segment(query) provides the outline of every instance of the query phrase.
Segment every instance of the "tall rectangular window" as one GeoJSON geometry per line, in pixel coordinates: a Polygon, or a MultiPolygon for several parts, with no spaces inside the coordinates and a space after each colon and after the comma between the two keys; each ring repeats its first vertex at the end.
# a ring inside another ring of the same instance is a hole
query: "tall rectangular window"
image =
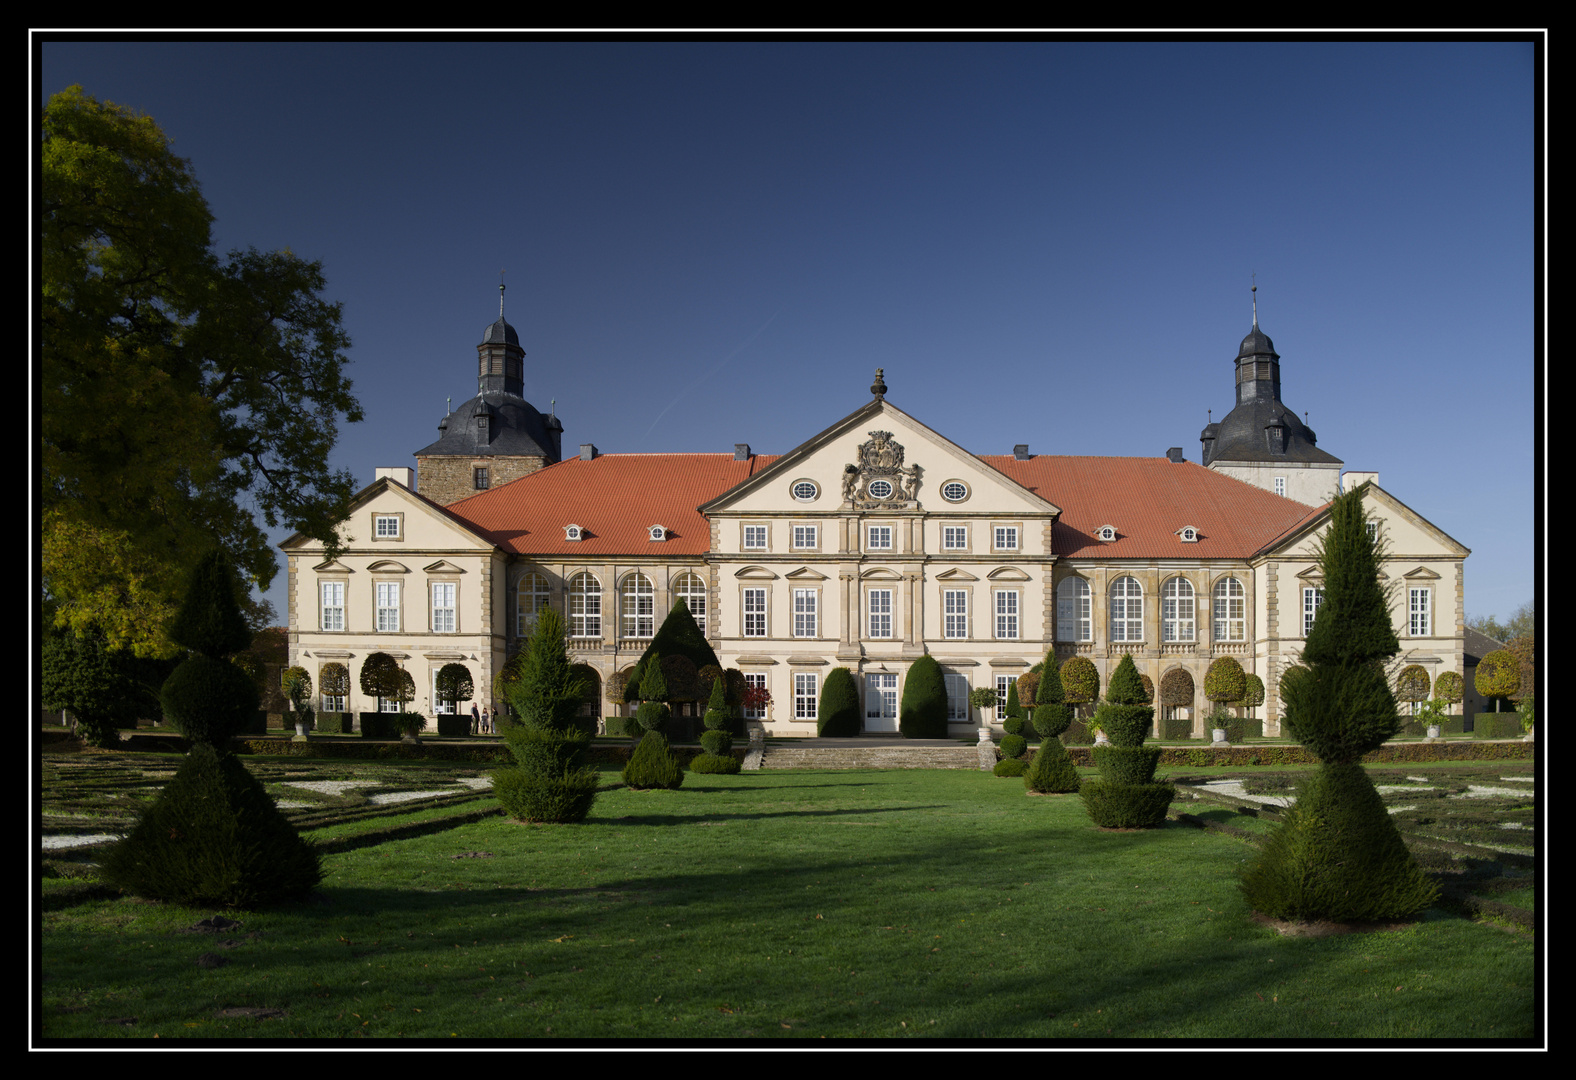
{"type": "Polygon", "coordinates": [[[396,632],[400,630],[399,607],[399,582],[377,582],[376,587],[376,628],[378,632],[396,632]]]}
{"type": "Polygon", "coordinates": [[[891,526],[870,526],[867,533],[868,539],[867,550],[876,551],[890,551],[893,546],[892,538],[893,530],[891,526]]]}
{"type": "MultiPolygon", "coordinates": [[[[746,673],[745,678],[746,685],[765,689],[767,685],[767,674],[746,673]]],[[[763,719],[766,715],[764,709],[758,708],[745,708],[742,715],[747,719],[763,719]]]]}
{"type": "Polygon", "coordinates": [[[794,674],[794,696],[795,720],[815,720],[817,716],[817,676],[813,674],[794,674]]]}
{"type": "Polygon", "coordinates": [[[453,633],[456,628],[456,585],[452,583],[432,583],[432,631],[440,633],[453,633]]]}
{"type": "Polygon", "coordinates": [[[1302,591],[1303,599],[1302,611],[1303,634],[1305,638],[1311,630],[1317,613],[1318,607],[1322,604],[1323,592],[1322,588],[1312,587],[1304,587],[1302,591]]]}
{"type": "Polygon", "coordinates": [[[968,549],[968,530],[966,525],[943,526],[943,549],[960,551],[968,549]]]}
{"type": "Polygon", "coordinates": [[[867,602],[869,621],[868,635],[872,638],[890,638],[892,634],[892,589],[873,589],[868,592],[867,602]]]}
{"type": "Polygon", "coordinates": [[[966,723],[970,718],[969,694],[970,689],[967,677],[962,674],[944,674],[947,696],[949,722],[966,723]]]}
{"type": "Polygon", "coordinates": [[[325,631],[344,631],[344,595],[345,585],[341,582],[322,582],[320,586],[321,592],[321,629],[325,631]]]}
{"type": "Polygon", "coordinates": [[[812,638],[817,635],[817,589],[793,589],[794,613],[794,637],[812,638]]]}
{"type": "Polygon", "coordinates": [[[1427,588],[1414,588],[1409,590],[1409,632],[1411,636],[1429,636],[1431,632],[1431,590],[1427,588]]]}
{"type": "Polygon", "coordinates": [[[1019,595],[1017,591],[1003,591],[995,593],[996,621],[996,639],[1017,639],[1019,635],[1018,603],[1019,595]]]}
{"type": "Polygon", "coordinates": [[[745,588],[743,592],[743,637],[767,637],[766,589],[762,588],[745,588]]]}
{"type": "Polygon", "coordinates": [[[475,490],[487,490],[490,485],[488,468],[482,467],[473,468],[473,482],[475,490]]]}
{"type": "Polygon", "coordinates": [[[998,698],[998,703],[996,707],[996,716],[998,720],[1006,717],[1009,698],[1015,691],[1016,676],[996,675],[996,687],[998,698]]]}
{"type": "Polygon", "coordinates": [[[1274,493],[1279,496],[1286,496],[1286,478],[1283,476],[1276,476],[1273,481],[1274,485],[1274,493]]]}
{"type": "Polygon", "coordinates": [[[943,595],[944,623],[944,638],[964,639],[968,637],[968,593],[964,590],[944,590],[943,595]]]}

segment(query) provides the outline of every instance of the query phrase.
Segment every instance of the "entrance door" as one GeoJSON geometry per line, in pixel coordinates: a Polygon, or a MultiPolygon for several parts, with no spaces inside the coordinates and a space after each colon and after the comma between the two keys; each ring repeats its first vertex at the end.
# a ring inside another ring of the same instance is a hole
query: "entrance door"
{"type": "Polygon", "coordinates": [[[865,730],[872,732],[898,732],[898,701],[897,694],[898,676],[894,674],[871,673],[866,675],[866,707],[865,730]]]}

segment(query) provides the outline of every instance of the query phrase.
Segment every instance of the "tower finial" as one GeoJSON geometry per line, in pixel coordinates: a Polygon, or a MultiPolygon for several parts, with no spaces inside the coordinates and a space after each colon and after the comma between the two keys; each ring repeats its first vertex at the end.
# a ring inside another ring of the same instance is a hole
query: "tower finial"
{"type": "Polygon", "coordinates": [[[879,400],[884,400],[884,395],[887,389],[883,378],[883,368],[876,369],[874,382],[870,389],[873,395],[879,400]]]}
{"type": "Polygon", "coordinates": [[[504,296],[505,286],[503,282],[503,276],[506,270],[500,269],[500,284],[499,288],[500,296],[500,301],[499,317],[502,321],[504,317],[504,296]]]}
{"type": "Polygon", "coordinates": [[[1256,271],[1254,271],[1252,277],[1252,289],[1251,287],[1253,310],[1253,328],[1258,329],[1256,302],[1256,271]]]}

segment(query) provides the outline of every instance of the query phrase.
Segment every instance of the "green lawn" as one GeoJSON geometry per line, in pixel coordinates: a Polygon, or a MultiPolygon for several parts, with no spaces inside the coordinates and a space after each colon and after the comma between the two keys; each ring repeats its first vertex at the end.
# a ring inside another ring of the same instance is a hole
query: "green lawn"
{"type": "MultiPolygon", "coordinates": [[[[766,773],[687,777],[680,792],[605,791],[583,826],[526,826],[495,817],[430,835],[330,854],[317,899],[265,912],[238,912],[233,947],[181,930],[214,913],[111,897],[47,903],[52,890],[83,885],[45,881],[41,1017],[44,1038],[673,1038],[937,1037],[942,1038],[1533,1038],[1535,945],[1526,937],[1437,910],[1403,930],[1327,938],[1284,938],[1250,920],[1233,878],[1252,850],[1244,841],[1174,823],[1158,830],[1110,834],[1092,828],[1077,797],[1026,797],[1021,783],[966,770],[766,773]],[[217,969],[196,965],[206,951],[230,961],[217,969]]],[[[354,831],[338,824],[307,833],[322,840],[354,831]]],[[[319,766],[336,777],[356,767],[337,762],[319,766]]]]}

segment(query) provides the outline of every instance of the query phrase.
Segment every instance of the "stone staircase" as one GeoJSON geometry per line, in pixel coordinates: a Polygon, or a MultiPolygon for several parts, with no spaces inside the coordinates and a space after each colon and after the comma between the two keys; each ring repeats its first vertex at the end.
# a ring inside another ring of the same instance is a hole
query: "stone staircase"
{"type": "Polygon", "coordinates": [[[767,744],[759,768],[769,770],[794,769],[837,769],[841,770],[910,768],[921,769],[981,769],[981,758],[977,747],[963,744],[914,746],[895,742],[891,746],[869,745],[845,746],[782,746],[767,744]]]}

